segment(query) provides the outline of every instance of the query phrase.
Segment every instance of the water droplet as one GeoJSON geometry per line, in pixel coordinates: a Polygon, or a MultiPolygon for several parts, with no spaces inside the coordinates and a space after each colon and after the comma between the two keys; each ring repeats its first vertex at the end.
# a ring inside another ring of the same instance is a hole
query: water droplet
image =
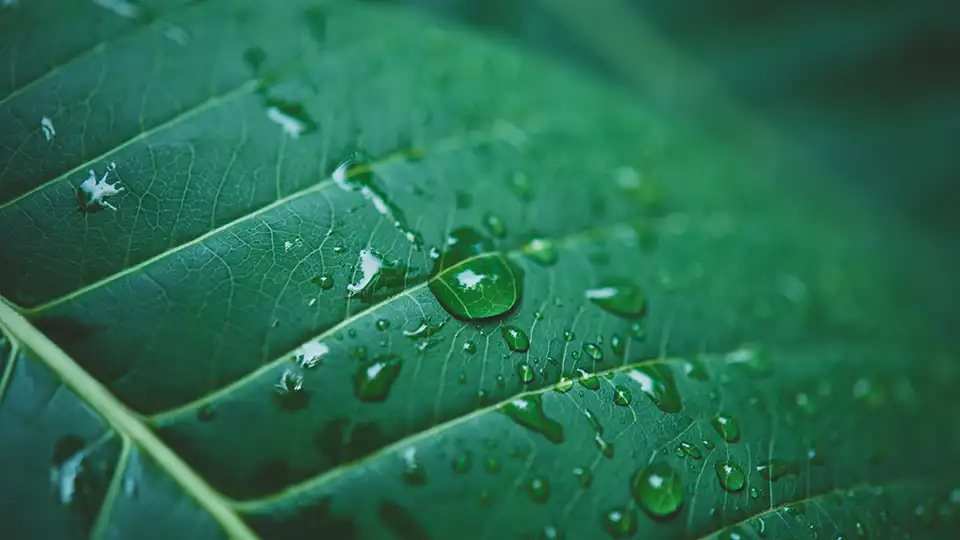
{"type": "Polygon", "coordinates": [[[242,56],[244,62],[254,73],[258,73],[260,69],[266,60],[267,55],[261,48],[257,47],[246,48],[242,56]]]}
{"type": "Polygon", "coordinates": [[[663,365],[648,365],[631,370],[626,374],[641,386],[642,390],[650,396],[658,407],[665,412],[676,413],[682,410],[683,404],[674,379],[670,369],[663,365]]]}
{"type": "Polygon", "coordinates": [[[501,389],[505,388],[505,378],[501,375],[498,374],[495,379],[497,387],[501,389]]]}
{"type": "Polygon", "coordinates": [[[426,472],[420,463],[416,456],[416,447],[408,447],[402,451],[401,456],[404,465],[403,474],[403,478],[406,483],[410,485],[424,485],[427,480],[426,472]]]}
{"type": "Polygon", "coordinates": [[[333,248],[333,252],[336,254],[342,254],[346,252],[346,247],[342,245],[338,245],[333,248]]]}
{"type": "Polygon", "coordinates": [[[496,474],[500,472],[502,468],[501,462],[497,457],[493,456],[487,456],[484,461],[484,469],[487,473],[492,474],[496,474]]]}
{"type": "Polygon", "coordinates": [[[755,487],[751,487],[749,491],[749,494],[752,499],[758,499],[761,493],[762,492],[755,487]]]}
{"type": "Polygon", "coordinates": [[[558,260],[559,252],[555,243],[552,239],[541,237],[533,237],[522,249],[522,253],[531,260],[543,266],[552,266],[558,260]]]}
{"type": "Polygon", "coordinates": [[[550,497],[550,486],[549,479],[544,476],[535,476],[528,481],[526,490],[531,500],[540,504],[546,503],[550,497]]]}
{"type": "Polygon", "coordinates": [[[725,359],[725,363],[732,368],[743,371],[752,376],[761,378],[769,376],[772,372],[772,366],[769,357],[762,352],[758,347],[752,346],[747,346],[731,352],[726,355],[725,359]]]}
{"type": "Polygon", "coordinates": [[[855,524],[855,529],[856,533],[859,538],[863,538],[867,537],[867,531],[865,526],[861,522],[857,521],[855,524]]]}
{"type": "Polygon", "coordinates": [[[534,370],[528,363],[524,362],[517,366],[517,373],[519,377],[524,384],[530,384],[534,379],[534,370]]]}
{"type": "Polygon", "coordinates": [[[402,366],[401,358],[393,353],[376,357],[372,361],[361,363],[353,376],[354,392],[357,398],[365,402],[378,402],[386,399],[392,386],[398,375],[402,366]]]}
{"type": "Polygon", "coordinates": [[[592,484],[593,478],[593,474],[588,469],[581,467],[575,467],[572,471],[579,484],[581,488],[585,489],[589,488],[592,484]]]}
{"type": "Polygon", "coordinates": [[[626,344],[621,337],[617,334],[612,334],[610,341],[610,346],[612,351],[615,356],[619,358],[623,358],[625,354],[626,350],[626,344]]]}
{"type": "Polygon", "coordinates": [[[576,334],[572,331],[564,331],[562,335],[563,339],[567,342],[571,342],[576,339],[576,334]]]}
{"type": "Polygon", "coordinates": [[[377,320],[375,325],[377,330],[380,331],[386,331],[390,326],[390,321],[386,319],[380,319],[378,320],[377,320]]]}
{"type": "Polygon", "coordinates": [[[762,517],[758,517],[751,520],[747,523],[754,528],[757,534],[761,538],[765,538],[767,535],[767,530],[765,521],[762,517]]]}
{"type": "Polygon", "coordinates": [[[468,451],[461,451],[455,455],[451,463],[451,467],[454,472],[460,474],[466,474],[471,470],[472,464],[472,453],[468,451]]]}
{"type": "Polygon", "coordinates": [[[680,442],[680,449],[681,449],[694,460],[700,460],[703,456],[700,450],[695,445],[685,442],[680,442]]]}
{"type": "Polygon", "coordinates": [[[436,262],[430,284],[430,289],[441,305],[454,317],[467,321],[491,318],[507,312],[515,306],[522,295],[523,285],[523,271],[503,254],[489,251],[492,247],[488,240],[472,229],[460,228],[451,232],[447,242],[447,250],[436,262]]]}
{"type": "Polygon", "coordinates": [[[388,295],[405,287],[407,283],[409,268],[401,265],[394,261],[387,261],[374,249],[362,249],[359,254],[358,266],[361,275],[356,282],[346,285],[350,297],[356,297],[367,302],[375,301],[379,296],[388,295]]]}
{"type": "Polygon", "coordinates": [[[502,219],[495,214],[487,212],[483,217],[483,223],[487,231],[493,236],[497,238],[504,238],[507,232],[506,227],[502,219]]]}
{"type": "Polygon", "coordinates": [[[707,450],[712,450],[715,448],[715,444],[711,441],[706,439],[702,441],[702,443],[707,450]]]}
{"type": "Polygon", "coordinates": [[[594,303],[608,312],[621,317],[632,319],[641,318],[645,314],[646,306],[646,299],[638,287],[630,282],[622,280],[608,280],[595,287],[586,291],[585,296],[594,303]]]}
{"type": "Polygon", "coordinates": [[[600,382],[598,378],[594,375],[589,373],[581,368],[576,369],[579,378],[579,382],[583,387],[588,389],[592,391],[597,391],[600,387],[600,382]]]}
{"type": "Polygon", "coordinates": [[[628,406],[632,401],[632,392],[626,387],[621,385],[617,385],[614,389],[614,403],[619,406],[628,406]]]}
{"type": "Polygon", "coordinates": [[[309,396],[303,387],[304,377],[298,373],[286,369],[281,376],[279,382],[274,385],[276,400],[281,409],[288,411],[298,411],[304,408],[308,403],[309,396]]]}
{"type": "Polygon", "coordinates": [[[730,492],[738,492],[742,490],[746,483],[746,476],[741,467],[730,461],[720,461],[715,463],[715,471],[720,484],[723,489],[730,492]]]}
{"type": "Polygon", "coordinates": [[[418,249],[422,244],[422,240],[419,234],[414,231],[408,226],[406,217],[400,208],[390,201],[385,192],[377,184],[371,167],[354,159],[349,159],[340,164],[332,173],[331,177],[336,185],[345,191],[352,192],[359,192],[374,208],[378,213],[388,219],[401,234],[418,249]]]}
{"type": "Polygon", "coordinates": [[[741,530],[737,528],[725,531],[724,531],[718,536],[718,540],[746,540],[747,538],[741,530]]]}
{"type": "Polygon", "coordinates": [[[762,478],[769,481],[776,481],[786,475],[797,475],[798,471],[795,463],[791,461],[779,459],[772,459],[757,465],[756,469],[762,478]]]}
{"type": "Polygon", "coordinates": [[[492,497],[491,493],[487,490],[482,490],[478,495],[478,501],[480,505],[484,506],[488,506],[492,501],[492,497]]]}
{"type": "Polygon", "coordinates": [[[324,342],[315,340],[306,343],[294,351],[293,355],[293,359],[297,364],[306,369],[312,368],[319,364],[323,358],[327,355],[330,349],[324,342]]]}
{"type": "Polygon", "coordinates": [[[561,424],[547,417],[543,411],[541,397],[540,395],[532,395],[516,399],[500,407],[500,410],[516,423],[535,432],[539,433],[552,442],[556,444],[563,442],[563,428],[561,424]]]}
{"type": "Polygon", "coordinates": [[[721,412],[716,415],[711,421],[711,424],[721,437],[728,443],[735,443],[740,440],[741,434],[738,423],[733,418],[726,414],[721,412]]]}
{"type": "Polygon", "coordinates": [[[208,422],[212,421],[215,417],[215,409],[211,404],[207,403],[200,407],[197,411],[197,419],[202,422],[208,422]]]}
{"type": "Polygon", "coordinates": [[[595,413],[594,413],[589,409],[583,409],[582,411],[591,426],[597,433],[602,434],[603,432],[603,427],[595,413]]]}
{"type": "Polygon", "coordinates": [[[514,193],[521,201],[528,202],[533,199],[533,192],[532,184],[528,176],[522,172],[515,172],[511,177],[509,181],[509,186],[514,193]]]}
{"type": "Polygon", "coordinates": [[[598,433],[594,436],[594,441],[598,449],[605,458],[610,459],[614,457],[614,444],[607,441],[598,433]]]}
{"type": "Polygon", "coordinates": [[[709,381],[709,374],[705,365],[703,362],[697,359],[688,359],[683,362],[684,372],[688,378],[700,381],[709,381]]]}
{"type": "Polygon", "coordinates": [[[595,361],[599,362],[603,361],[603,352],[599,345],[595,343],[585,343],[581,346],[584,353],[595,361]]]}
{"type": "Polygon", "coordinates": [[[296,139],[303,135],[309,134],[315,132],[319,126],[312,119],[302,104],[273,99],[267,99],[265,103],[267,117],[272,121],[281,126],[284,132],[291,138],[296,139]]]}
{"type": "Polygon", "coordinates": [[[462,349],[464,353],[473,355],[476,352],[477,348],[475,343],[471,341],[465,341],[462,346],[462,349]]]}
{"type": "Polygon", "coordinates": [[[404,330],[403,335],[412,339],[423,339],[428,338],[439,332],[445,325],[448,319],[443,320],[435,326],[431,325],[429,319],[422,319],[415,328],[404,330]]]}
{"type": "Polygon", "coordinates": [[[525,332],[519,328],[514,326],[502,326],[501,331],[502,335],[506,343],[511,350],[517,352],[525,352],[529,350],[530,344],[529,338],[525,332]]]}
{"type": "Polygon", "coordinates": [[[636,321],[631,324],[630,329],[630,336],[632,340],[640,342],[645,341],[647,333],[646,330],[646,325],[641,321],[636,321]]]}
{"type": "Polygon", "coordinates": [[[671,518],[678,513],[684,502],[684,492],[681,477],[676,471],[663,461],[655,461],[634,475],[631,485],[634,498],[647,513],[655,519],[671,518]]]}
{"type": "Polygon", "coordinates": [[[796,517],[801,515],[805,515],[806,511],[806,507],[804,503],[799,502],[785,505],[784,508],[785,513],[796,517]]]}
{"type": "Polygon", "coordinates": [[[573,388],[573,380],[565,376],[561,376],[558,382],[555,386],[555,390],[561,393],[565,393],[569,391],[573,388]]]}
{"type": "Polygon", "coordinates": [[[635,511],[626,507],[618,507],[610,510],[604,513],[601,520],[604,529],[610,537],[616,539],[633,537],[637,530],[637,517],[635,511]]]}

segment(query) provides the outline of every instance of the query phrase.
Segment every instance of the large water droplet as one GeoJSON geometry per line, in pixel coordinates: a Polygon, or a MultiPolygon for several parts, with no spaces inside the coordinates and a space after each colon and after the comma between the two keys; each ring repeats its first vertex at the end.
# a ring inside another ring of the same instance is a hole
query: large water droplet
{"type": "Polygon", "coordinates": [[[385,192],[375,182],[371,167],[354,159],[350,159],[340,164],[331,175],[337,186],[346,191],[354,192],[359,191],[364,198],[369,201],[377,212],[388,219],[415,247],[419,248],[422,244],[422,240],[419,235],[408,226],[406,218],[401,209],[389,200],[385,192]]]}
{"type": "Polygon", "coordinates": [[[563,426],[557,422],[547,417],[543,411],[542,404],[542,399],[540,395],[531,395],[516,399],[500,407],[500,410],[516,423],[526,428],[539,433],[552,442],[556,444],[562,443],[564,439],[563,426]]]}
{"type": "Polygon", "coordinates": [[[517,352],[525,352],[529,350],[530,344],[529,338],[523,330],[514,326],[503,326],[501,329],[501,333],[506,343],[511,350],[517,352]]]}
{"type": "Polygon", "coordinates": [[[798,470],[796,464],[791,461],[779,459],[772,459],[758,464],[756,468],[761,477],[769,481],[776,481],[786,475],[790,474],[794,475],[798,474],[798,470]]]}
{"type": "Polygon", "coordinates": [[[672,517],[678,513],[684,502],[684,492],[681,477],[676,471],[663,461],[655,461],[634,475],[631,485],[634,498],[649,515],[656,519],[663,519],[672,517]]]}
{"type": "Polygon", "coordinates": [[[601,520],[604,529],[610,537],[616,539],[633,537],[637,530],[637,516],[633,509],[626,507],[618,507],[610,510],[604,513],[601,520]]]}
{"type": "Polygon", "coordinates": [[[473,229],[461,228],[450,233],[444,254],[436,260],[429,288],[439,302],[450,314],[459,319],[468,321],[494,317],[510,311],[521,298],[523,287],[523,271],[503,254],[489,251],[493,245],[473,229]]]}
{"type": "Polygon", "coordinates": [[[738,423],[733,418],[726,414],[721,412],[716,415],[711,421],[711,424],[724,440],[730,443],[734,443],[740,440],[741,434],[738,423]]]}
{"type": "Polygon", "coordinates": [[[392,386],[398,375],[402,366],[401,358],[393,353],[376,357],[372,361],[361,363],[353,376],[354,392],[357,398],[365,402],[378,402],[386,399],[392,386]]]}
{"type": "Polygon", "coordinates": [[[319,364],[322,359],[326,356],[330,349],[324,342],[316,340],[306,343],[294,351],[294,361],[302,367],[307,369],[312,368],[319,364]]]}
{"type": "Polygon", "coordinates": [[[559,252],[555,243],[552,239],[535,236],[522,248],[522,252],[526,257],[543,266],[551,266],[558,260],[559,252]]]}
{"type": "Polygon", "coordinates": [[[535,476],[528,481],[526,488],[526,490],[530,498],[535,502],[541,504],[546,503],[550,497],[550,483],[548,478],[544,476],[535,476]]]}
{"type": "Polygon", "coordinates": [[[633,369],[627,373],[630,378],[639,383],[643,391],[649,395],[661,410],[672,413],[681,412],[683,404],[673,376],[669,368],[662,365],[650,365],[633,369]]]}
{"type": "Polygon", "coordinates": [[[609,280],[603,282],[595,288],[588,289],[585,293],[586,298],[608,312],[621,317],[632,319],[640,318],[645,314],[646,306],[646,299],[639,288],[631,282],[623,280],[609,280]]]}
{"type": "Polygon", "coordinates": [[[576,369],[579,382],[583,387],[596,392],[600,387],[600,382],[595,374],[591,374],[581,368],[576,369]]]}
{"type": "Polygon", "coordinates": [[[746,476],[741,467],[735,463],[728,461],[722,461],[715,463],[714,467],[720,484],[723,489],[730,492],[738,492],[742,490],[746,483],[746,476]]]}

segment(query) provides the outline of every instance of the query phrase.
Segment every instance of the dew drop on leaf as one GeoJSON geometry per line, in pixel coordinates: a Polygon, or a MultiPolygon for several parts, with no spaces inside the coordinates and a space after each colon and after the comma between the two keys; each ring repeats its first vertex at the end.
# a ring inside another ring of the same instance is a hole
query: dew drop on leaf
{"type": "Polygon", "coordinates": [[[710,423],[720,436],[728,443],[735,443],[740,440],[741,434],[737,421],[725,413],[721,412],[714,416],[710,423]]]}
{"type": "Polygon", "coordinates": [[[389,320],[385,319],[380,319],[376,321],[375,325],[378,331],[385,331],[390,328],[390,324],[389,320]]]}
{"type": "Polygon", "coordinates": [[[687,359],[683,361],[683,369],[686,376],[692,379],[705,382],[709,380],[709,375],[705,365],[702,361],[695,359],[687,359]]]}
{"type": "Polygon", "coordinates": [[[597,391],[600,387],[600,382],[596,375],[591,374],[581,368],[577,368],[577,374],[580,385],[592,391],[597,391]]]}
{"type": "Polygon", "coordinates": [[[599,432],[595,434],[594,441],[598,449],[601,453],[601,455],[608,459],[612,459],[614,456],[615,448],[613,443],[608,441],[604,439],[599,432]]]}
{"type": "Polygon", "coordinates": [[[376,211],[390,221],[405,238],[418,249],[422,246],[422,240],[419,234],[410,228],[404,213],[398,206],[391,201],[386,192],[377,184],[371,166],[354,158],[343,162],[332,172],[331,177],[336,185],[347,192],[358,192],[369,202],[376,211]]]}
{"type": "Polygon", "coordinates": [[[471,341],[465,341],[463,344],[462,349],[464,353],[473,355],[476,352],[477,348],[475,343],[471,341]]]}
{"type": "Polygon", "coordinates": [[[423,319],[414,327],[403,331],[403,335],[412,339],[421,339],[428,338],[439,332],[445,325],[448,319],[446,319],[433,326],[428,319],[423,319]]]}
{"type": "Polygon", "coordinates": [[[631,483],[633,497],[650,516],[656,519],[663,519],[672,517],[677,514],[684,502],[684,491],[680,475],[664,461],[655,461],[635,474],[631,483]]]}
{"type": "Polygon", "coordinates": [[[553,266],[557,261],[560,254],[555,242],[551,239],[543,237],[535,236],[524,245],[521,251],[529,259],[542,266],[553,266]]]}
{"type": "Polygon", "coordinates": [[[555,390],[560,393],[565,393],[570,391],[573,387],[574,382],[572,379],[565,376],[561,376],[559,380],[555,386],[555,390]]]}
{"type": "Polygon", "coordinates": [[[645,341],[647,333],[646,330],[646,325],[641,321],[636,321],[631,323],[630,330],[630,336],[632,340],[640,342],[645,341]]]}
{"type": "Polygon", "coordinates": [[[591,427],[592,427],[597,434],[602,434],[604,429],[596,414],[589,409],[583,409],[583,413],[591,427]]]}
{"type": "Polygon", "coordinates": [[[649,365],[630,370],[627,374],[631,379],[639,384],[642,390],[650,396],[658,407],[665,412],[673,413],[680,412],[683,408],[683,404],[673,376],[669,368],[662,365],[649,365]]]}
{"type": "Polygon", "coordinates": [[[321,361],[329,352],[329,346],[322,341],[314,340],[304,344],[295,350],[293,359],[295,363],[306,369],[312,368],[318,365],[321,361]]]}
{"type": "Polygon", "coordinates": [[[553,524],[546,524],[543,529],[540,536],[541,540],[563,540],[564,536],[562,532],[553,524]]]}
{"type": "Polygon", "coordinates": [[[739,492],[744,488],[746,481],[746,476],[741,467],[731,461],[718,461],[714,466],[717,477],[721,487],[728,492],[739,492]]]}
{"type": "Polygon", "coordinates": [[[755,487],[751,487],[749,491],[749,494],[752,499],[758,499],[760,495],[760,491],[759,489],[755,487]]]}
{"type": "Polygon", "coordinates": [[[484,226],[490,235],[497,238],[504,238],[507,232],[505,223],[503,221],[497,214],[487,212],[483,217],[483,222],[484,226]]]}
{"type": "Polygon", "coordinates": [[[682,450],[694,460],[699,460],[703,458],[703,456],[699,448],[698,448],[693,444],[681,441],[679,448],[682,450]]]}
{"type": "Polygon", "coordinates": [[[462,474],[469,472],[472,466],[472,454],[468,451],[461,451],[455,455],[451,463],[451,468],[455,473],[462,474]]]}
{"type": "Polygon", "coordinates": [[[571,342],[576,338],[576,334],[572,331],[564,331],[562,335],[565,342],[571,342]]]}
{"type": "Polygon", "coordinates": [[[514,326],[503,326],[501,329],[501,333],[508,347],[515,352],[525,352],[529,350],[530,344],[529,338],[523,330],[514,326]]]}
{"type": "Polygon", "coordinates": [[[86,446],[83,439],[75,435],[64,435],[55,442],[52,457],[52,465],[55,467],[60,467],[70,458],[81,451],[86,446]]]}
{"type": "Polygon", "coordinates": [[[424,485],[428,479],[424,468],[417,457],[415,447],[408,447],[402,451],[401,456],[403,463],[403,478],[405,482],[410,485],[424,485]]]}
{"type": "Polygon", "coordinates": [[[619,334],[613,334],[610,339],[610,346],[613,353],[617,358],[621,358],[625,355],[626,349],[626,345],[622,338],[621,338],[619,334]]]}
{"type": "Polygon", "coordinates": [[[550,483],[548,478],[544,476],[535,476],[529,480],[526,487],[527,494],[533,501],[539,504],[544,504],[550,499],[550,483]]]}
{"type": "Polygon", "coordinates": [[[531,395],[512,400],[500,407],[500,411],[507,415],[515,423],[542,435],[550,441],[556,444],[562,443],[564,439],[564,431],[562,425],[546,416],[543,409],[540,395],[531,395]]]}
{"type": "Polygon", "coordinates": [[[731,352],[726,355],[725,359],[725,363],[733,369],[740,370],[754,377],[763,378],[772,374],[772,367],[769,357],[762,350],[755,346],[747,346],[731,352]]]}
{"type": "Polygon", "coordinates": [[[581,488],[585,489],[589,488],[592,484],[593,479],[593,475],[591,471],[583,467],[575,467],[572,471],[573,474],[581,488]]]}
{"type": "Polygon", "coordinates": [[[534,379],[534,370],[528,363],[524,362],[517,366],[517,372],[518,376],[523,383],[527,384],[531,383],[534,379]]]}
{"type": "Polygon", "coordinates": [[[585,354],[592,359],[597,362],[603,361],[603,352],[599,345],[595,343],[589,343],[585,342],[582,346],[582,349],[585,354]]]}
{"type": "Polygon", "coordinates": [[[363,402],[380,402],[386,399],[392,386],[398,375],[402,366],[401,358],[393,353],[379,356],[368,362],[364,362],[358,366],[353,378],[355,396],[363,402]]]}
{"type": "Polygon", "coordinates": [[[601,522],[604,529],[610,537],[616,539],[633,537],[637,530],[637,516],[633,509],[626,507],[619,507],[607,511],[602,516],[601,522]]]}
{"type": "Polygon", "coordinates": [[[312,277],[310,282],[317,286],[322,290],[330,290],[334,285],[334,279],[331,273],[324,273],[323,275],[312,277]]]}
{"type": "Polygon", "coordinates": [[[711,441],[706,439],[702,441],[702,443],[707,450],[712,450],[715,448],[715,444],[711,441]]]}
{"type": "Polygon", "coordinates": [[[492,474],[496,474],[500,472],[502,467],[499,458],[492,456],[487,456],[484,461],[484,470],[488,473],[492,474]]]}
{"type": "Polygon", "coordinates": [[[769,481],[776,481],[785,476],[798,474],[797,465],[792,461],[777,459],[772,459],[758,464],[756,468],[761,477],[769,481]]]}
{"type": "Polygon", "coordinates": [[[276,402],[282,410],[294,412],[303,409],[308,403],[309,396],[303,387],[304,379],[302,375],[293,371],[285,370],[281,376],[279,382],[274,385],[276,402]]]}
{"type": "Polygon", "coordinates": [[[628,406],[632,401],[632,393],[626,386],[619,385],[614,388],[614,403],[619,406],[628,406]]]}
{"type": "Polygon", "coordinates": [[[597,287],[589,289],[585,292],[586,298],[609,313],[625,318],[634,319],[643,317],[646,309],[646,298],[639,288],[631,282],[623,280],[609,280],[600,283],[597,287]]]}
{"type": "Polygon", "coordinates": [[[267,117],[272,121],[280,126],[286,135],[293,139],[296,139],[303,135],[311,134],[316,131],[318,127],[315,121],[311,117],[303,105],[298,103],[274,99],[267,99],[265,105],[267,117]]]}

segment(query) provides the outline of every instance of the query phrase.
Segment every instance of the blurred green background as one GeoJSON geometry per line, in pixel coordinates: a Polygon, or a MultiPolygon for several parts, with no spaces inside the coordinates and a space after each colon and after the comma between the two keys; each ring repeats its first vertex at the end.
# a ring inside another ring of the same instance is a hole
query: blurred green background
{"type": "Polygon", "coordinates": [[[718,89],[727,94],[738,110],[747,110],[834,175],[831,180],[847,183],[856,201],[868,206],[875,219],[877,246],[898,259],[907,293],[940,323],[943,336],[960,349],[957,277],[960,273],[960,3],[937,0],[914,2],[891,0],[375,0],[384,3],[406,4],[438,17],[504,36],[542,53],[559,58],[630,89],[641,100],[653,101],[679,115],[709,115],[718,89]],[[710,77],[716,86],[699,87],[690,81],[690,72],[710,77]],[[689,63],[684,75],[673,73],[677,57],[689,63]],[[650,33],[657,35],[662,47],[651,47],[650,33]]]}

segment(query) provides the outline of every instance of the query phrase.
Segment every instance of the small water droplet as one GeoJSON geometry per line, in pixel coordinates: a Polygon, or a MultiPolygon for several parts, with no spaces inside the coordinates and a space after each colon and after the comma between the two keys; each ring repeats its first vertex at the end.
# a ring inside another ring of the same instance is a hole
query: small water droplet
{"type": "Polygon", "coordinates": [[[293,361],[305,369],[309,369],[313,368],[321,362],[323,358],[327,355],[330,349],[324,342],[315,340],[306,343],[294,351],[293,356],[293,361]]]}
{"type": "Polygon", "coordinates": [[[412,339],[423,339],[431,337],[440,331],[445,325],[449,319],[445,319],[441,321],[436,325],[432,325],[428,319],[422,319],[417,325],[417,326],[411,329],[403,330],[403,335],[412,339]]]}
{"type": "Polygon", "coordinates": [[[593,476],[592,472],[585,468],[581,467],[575,467],[572,471],[579,484],[581,488],[585,489],[589,488],[592,484],[593,476]]]}
{"type": "Polygon", "coordinates": [[[342,245],[338,245],[333,248],[333,252],[336,254],[342,254],[346,252],[346,247],[342,245]]]}
{"type": "Polygon", "coordinates": [[[311,134],[317,130],[318,126],[302,104],[275,99],[267,99],[265,103],[267,117],[272,121],[279,125],[286,134],[293,139],[297,139],[302,135],[311,134]]]}
{"type": "Polygon", "coordinates": [[[513,326],[502,326],[501,331],[502,335],[506,343],[511,350],[517,352],[525,352],[529,350],[530,342],[526,333],[520,328],[513,326]]]}
{"type": "Polygon", "coordinates": [[[595,413],[594,413],[589,409],[583,409],[582,411],[584,415],[587,419],[592,428],[599,434],[603,434],[603,427],[595,413]]]}
{"type": "Polygon", "coordinates": [[[498,215],[488,212],[483,217],[483,222],[484,226],[490,235],[497,238],[504,238],[507,232],[505,223],[503,221],[498,215]]]}
{"type": "Polygon", "coordinates": [[[754,487],[750,487],[749,494],[752,499],[758,499],[761,494],[761,492],[758,488],[754,487]]]}
{"type": "Polygon", "coordinates": [[[260,70],[260,69],[266,60],[267,55],[261,48],[257,47],[246,48],[242,56],[244,62],[256,75],[260,70]]]}
{"type": "Polygon", "coordinates": [[[461,371],[458,376],[458,383],[462,385],[466,384],[467,380],[467,378],[466,373],[461,371]]]}
{"type": "Polygon", "coordinates": [[[669,368],[663,365],[649,365],[630,370],[627,375],[641,386],[642,390],[651,397],[656,405],[665,412],[675,413],[683,410],[683,404],[673,376],[669,368]]]}
{"type": "Polygon", "coordinates": [[[741,467],[735,463],[728,461],[720,461],[715,463],[714,467],[719,482],[722,488],[729,492],[738,492],[742,490],[746,483],[746,476],[741,467]]]}
{"type": "Polygon", "coordinates": [[[534,379],[534,370],[528,363],[524,362],[517,366],[517,373],[519,377],[524,384],[530,384],[534,379]]]}
{"type": "Polygon", "coordinates": [[[798,474],[797,466],[794,462],[780,459],[771,459],[757,465],[756,470],[764,480],[776,481],[787,475],[794,475],[798,474]]]}
{"type": "Polygon", "coordinates": [[[477,348],[475,343],[471,341],[465,341],[462,346],[462,349],[464,353],[472,355],[476,352],[477,348]]]}
{"type": "Polygon", "coordinates": [[[664,461],[655,461],[635,474],[631,483],[633,497],[648,514],[655,519],[664,519],[672,517],[678,513],[684,502],[684,491],[680,475],[664,461]]]}
{"type": "Polygon", "coordinates": [[[622,280],[609,280],[599,284],[596,288],[587,289],[584,296],[606,311],[618,316],[630,319],[642,318],[645,313],[646,307],[646,299],[639,288],[631,282],[622,280]]]}
{"type": "Polygon", "coordinates": [[[605,458],[610,459],[614,458],[614,453],[615,449],[613,443],[607,441],[602,437],[600,433],[595,433],[594,441],[598,449],[605,458]]]}
{"type": "Polygon", "coordinates": [[[518,398],[500,407],[500,411],[504,413],[516,423],[535,432],[539,433],[555,444],[563,443],[564,438],[562,425],[546,416],[543,411],[541,395],[537,394],[518,398]]]}
{"type": "Polygon", "coordinates": [[[377,330],[380,331],[386,331],[390,326],[390,321],[386,319],[380,319],[378,320],[377,320],[375,325],[377,330]]]}
{"type": "Polygon", "coordinates": [[[711,421],[711,424],[726,442],[731,443],[735,443],[740,440],[741,434],[739,426],[735,419],[722,412],[716,415],[711,421]]]}
{"type": "Polygon", "coordinates": [[[703,362],[697,359],[686,359],[683,363],[684,372],[688,378],[700,381],[709,381],[709,374],[705,365],[703,362]]]}
{"type": "Polygon", "coordinates": [[[585,354],[592,359],[597,362],[603,361],[603,352],[599,345],[595,343],[589,343],[585,342],[582,346],[582,349],[585,354]]]}
{"type": "Polygon", "coordinates": [[[701,451],[694,445],[690,443],[684,442],[680,442],[680,449],[681,449],[694,460],[699,460],[703,458],[701,451]]]}
{"type": "Polygon", "coordinates": [[[482,490],[478,495],[478,503],[482,506],[488,506],[492,501],[492,497],[491,493],[487,490],[482,490]]]}
{"type": "Polygon", "coordinates": [[[772,372],[772,366],[769,357],[763,353],[761,349],[755,346],[746,346],[727,354],[725,358],[725,363],[734,369],[741,370],[752,376],[760,378],[769,376],[772,372]]]}
{"type": "Polygon", "coordinates": [[[796,517],[806,514],[806,508],[805,503],[799,502],[785,505],[784,510],[786,514],[796,517]]]}
{"type": "Polygon", "coordinates": [[[706,439],[702,441],[702,443],[707,450],[712,450],[715,448],[715,444],[711,441],[706,439]]]}
{"type": "Polygon", "coordinates": [[[403,475],[404,481],[409,485],[413,485],[417,486],[426,484],[427,478],[426,471],[420,463],[416,456],[416,448],[411,446],[403,450],[400,456],[404,464],[403,475]]]}
{"type": "Polygon", "coordinates": [[[565,376],[561,376],[558,382],[555,386],[555,390],[558,392],[563,393],[569,392],[573,387],[573,380],[565,376]]]}
{"type": "Polygon", "coordinates": [[[544,476],[535,476],[528,481],[526,488],[526,490],[531,500],[537,503],[542,504],[546,503],[550,497],[550,483],[548,478],[544,476]]]}
{"type": "Polygon", "coordinates": [[[493,456],[487,456],[484,460],[484,469],[487,473],[492,474],[497,474],[501,471],[502,467],[501,461],[497,457],[493,456]]]}
{"type": "Polygon", "coordinates": [[[363,363],[359,366],[353,377],[354,389],[355,396],[363,402],[377,402],[386,400],[390,390],[399,373],[402,366],[401,358],[393,353],[376,357],[372,361],[363,363]]]}
{"type": "Polygon", "coordinates": [[[543,266],[552,266],[557,262],[559,255],[559,251],[554,241],[548,238],[535,236],[522,248],[522,253],[531,260],[543,266]]]}
{"type": "Polygon", "coordinates": [[[565,342],[571,342],[576,339],[576,334],[572,331],[564,331],[562,335],[565,342]]]}
{"type": "Polygon", "coordinates": [[[636,321],[631,324],[630,329],[630,336],[632,340],[636,341],[641,342],[645,340],[647,335],[646,326],[642,321],[636,321]]]}
{"type": "Polygon", "coordinates": [[[632,401],[632,392],[626,387],[621,385],[617,385],[614,389],[614,403],[619,406],[628,406],[632,401]]]}
{"type": "Polygon", "coordinates": [[[612,334],[610,341],[610,346],[613,353],[617,358],[623,358],[625,354],[626,350],[626,344],[619,334],[612,334]]]}
{"type": "Polygon", "coordinates": [[[633,537],[637,530],[637,516],[633,509],[626,507],[618,507],[605,512],[602,516],[601,522],[604,529],[610,537],[616,539],[633,537]]]}
{"type": "Polygon", "coordinates": [[[454,472],[460,474],[465,474],[470,471],[472,464],[472,454],[468,451],[461,451],[455,455],[451,463],[451,467],[454,472]]]}
{"type": "Polygon", "coordinates": [[[518,171],[511,175],[509,182],[509,186],[513,192],[521,201],[528,202],[533,199],[533,188],[532,183],[526,174],[518,171]]]}

